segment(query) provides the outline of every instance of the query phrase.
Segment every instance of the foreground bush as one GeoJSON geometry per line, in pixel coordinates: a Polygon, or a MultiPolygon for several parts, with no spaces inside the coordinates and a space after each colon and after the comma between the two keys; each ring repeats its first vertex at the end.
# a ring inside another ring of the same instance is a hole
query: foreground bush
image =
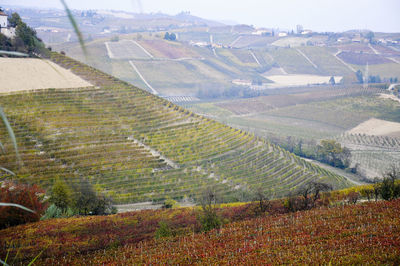
{"type": "Polygon", "coordinates": [[[85,179],[81,179],[79,183],[71,188],[62,180],[57,180],[52,187],[49,200],[52,204],[47,211],[43,219],[67,217],[70,217],[74,215],[102,215],[115,214],[117,210],[112,203],[112,199],[102,194],[95,192],[92,185],[85,179]]]}
{"type": "Polygon", "coordinates": [[[0,229],[6,228],[6,227],[18,225],[26,223],[39,221],[40,218],[46,209],[47,205],[43,200],[44,196],[44,190],[40,189],[38,186],[34,185],[19,184],[7,181],[2,183],[0,189],[0,202],[12,203],[21,205],[29,209],[35,211],[32,213],[22,209],[14,207],[0,207],[0,229]]]}

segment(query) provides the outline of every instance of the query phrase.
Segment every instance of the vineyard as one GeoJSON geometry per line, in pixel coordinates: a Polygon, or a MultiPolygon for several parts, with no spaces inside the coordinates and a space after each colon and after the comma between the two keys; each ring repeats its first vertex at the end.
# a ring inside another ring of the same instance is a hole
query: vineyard
{"type": "Polygon", "coordinates": [[[380,148],[385,150],[400,151],[400,138],[394,138],[387,136],[378,136],[362,134],[344,134],[337,139],[345,145],[348,146],[355,145],[351,147],[355,149],[358,147],[363,147],[368,146],[372,148],[380,148]]]}
{"type": "MultiPolygon", "coordinates": [[[[281,113],[290,113],[290,107],[297,108],[302,108],[298,105],[329,100],[332,100],[365,94],[370,94],[378,92],[379,90],[371,88],[367,90],[359,88],[328,88],[324,89],[314,89],[314,90],[302,93],[284,94],[279,95],[263,96],[255,98],[235,100],[218,103],[216,105],[238,115],[257,113],[263,113],[272,110],[276,110],[278,113],[280,108],[288,107],[288,109],[284,109],[281,113]]],[[[297,109],[295,113],[299,113],[297,109]]]]}
{"type": "Polygon", "coordinates": [[[372,180],[375,177],[381,178],[387,170],[400,161],[400,139],[386,136],[377,136],[361,134],[344,134],[337,138],[340,143],[350,149],[352,154],[351,163],[353,166],[357,165],[358,173],[372,180]]]}
{"type": "Polygon", "coordinates": [[[319,47],[301,47],[297,49],[302,51],[308,58],[317,65],[319,70],[321,74],[328,75],[337,75],[341,76],[347,74],[347,75],[351,74],[348,68],[332,55],[332,52],[329,51],[329,48],[319,47]]]}
{"type": "Polygon", "coordinates": [[[105,45],[107,49],[110,59],[150,59],[151,55],[149,54],[144,50],[135,42],[131,40],[122,40],[118,42],[106,42],[105,45]]]}
{"type": "Polygon", "coordinates": [[[142,41],[139,41],[140,45],[144,48],[151,54],[158,58],[178,59],[181,58],[196,58],[200,57],[194,51],[187,47],[181,44],[172,42],[168,42],[161,40],[146,40],[142,41]]]}
{"type": "MultiPolygon", "coordinates": [[[[117,203],[126,203],[163,200],[166,196],[177,199],[186,197],[196,199],[202,187],[213,186],[230,200],[238,200],[233,195],[248,192],[261,185],[270,196],[278,197],[286,194],[305,182],[316,179],[333,184],[337,188],[346,187],[352,184],[344,178],[329,172],[305,161],[253,135],[200,116],[92,68],[57,53],[53,53],[52,60],[75,73],[96,86],[77,89],[31,91],[19,94],[2,95],[0,103],[9,117],[17,138],[23,165],[18,165],[12,153],[1,157],[1,165],[10,169],[17,173],[19,179],[49,188],[57,177],[61,178],[72,184],[84,178],[89,180],[98,191],[103,191],[114,198],[117,203]]],[[[6,150],[11,150],[11,143],[5,143],[6,150]]],[[[8,139],[2,129],[2,139],[8,139]]]]}
{"type": "Polygon", "coordinates": [[[390,63],[391,61],[379,55],[374,54],[360,53],[342,52],[337,56],[339,57],[346,62],[350,64],[359,65],[366,65],[367,63],[372,65],[373,64],[383,64],[390,63]]]}
{"type": "Polygon", "coordinates": [[[275,61],[281,66],[290,74],[312,74],[317,75],[321,73],[303,56],[295,49],[287,48],[280,48],[278,49],[272,50],[269,52],[275,61]]]}
{"type": "Polygon", "coordinates": [[[313,210],[288,213],[274,212],[268,215],[254,216],[254,205],[248,204],[217,209],[218,214],[228,222],[219,229],[215,229],[209,232],[199,232],[199,225],[196,221],[196,209],[189,208],[153,211],[149,210],[109,216],[87,217],[49,220],[15,227],[0,231],[0,244],[6,247],[0,254],[4,259],[8,252],[10,262],[27,262],[40,253],[38,264],[85,265],[103,265],[172,264],[176,265],[211,264],[220,264],[238,265],[251,263],[259,265],[276,264],[317,264],[321,265],[334,264],[369,264],[398,265],[400,254],[400,225],[398,217],[400,213],[400,200],[389,201],[367,202],[355,205],[342,205],[335,207],[321,207],[313,210]],[[168,237],[156,238],[156,232],[160,221],[164,221],[175,234],[168,237]]]}

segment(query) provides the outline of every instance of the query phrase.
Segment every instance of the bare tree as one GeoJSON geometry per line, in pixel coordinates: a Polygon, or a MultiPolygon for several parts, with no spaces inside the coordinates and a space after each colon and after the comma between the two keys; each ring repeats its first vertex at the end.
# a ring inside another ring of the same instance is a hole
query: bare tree
{"type": "Polygon", "coordinates": [[[320,182],[313,181],[300,188],[299,190],[299,194],[302,198],[301,208],[303,210],[310,209],[314,207],[318,199],[320,199],[321,192],[329,191],[332,190],[332,186],[328,184],[320,182]]]}
{"type": "Polygon", "coordinates": [[[258,187],[255,192],[254,198],[258,203],[257,209],[256,210],[256,214],[258,215],[262,215],[260,214],[264,213],[270,209],[271,205],[269,199],[264,192],[261,187],[258,187]]]}
{"type": "Polygon", "coordinates": [[[200,201],[201,201],[202,213],[199,218],[199,220],[201,224],[204,231],[208,231],[221,226],[222,222],[220,218],[218,216],[216,210],[216,205],[219,199],[219,198],[216,192],[213,188],[209,187],[207,187],[202,193],[200,201]]]}
{"type": "Polygon", "coordinates": [[[383,181],[380,185],[380,194],[383,199],[387,200],[391,200],[396,198],[400,196],[400,185],[396,184],[396,180],[400,178],[400,170],[398,166],[394,165],[392,165],[389,169],[384,175],[383,181]]]}

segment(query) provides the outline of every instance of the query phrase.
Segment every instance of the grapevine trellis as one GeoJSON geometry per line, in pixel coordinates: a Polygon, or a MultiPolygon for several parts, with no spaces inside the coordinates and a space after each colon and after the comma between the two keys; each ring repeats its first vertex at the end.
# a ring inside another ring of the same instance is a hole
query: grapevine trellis
{"type": "Polygon", "coordinates": [[[10,154],[1,158],[1,164],[17,172],[19,179],[40,184],[45,187],[50,187],[56,178],[63,178],[72,184],[86,177],[97,190],[107,192],[117,203],[127,203],[151,200],[157,201],[169,197],[179,199],[185,197],[197,198],[203,187],[211,186],[222,193],[228,195],[240,190],[252,190],[261,185],[270,196],[278,197],[308,181],[317,179],[333,184],[337,189],[351,185],[346,179],[305,161],[254,135],[222,124],[195,114],[164,99],[155,96],[93,68],[57,53],[52,53],[52,60],[90,82],[94,87],[55,90],[51,89],[8,94],[0,96],[0,103],[8,114],[17,138],[24,167],[20,168],[15,164],[14,155],[10,154]],[[167,158],[180,167],[171,167],[163,158],[167,158]],[[148,149],[156,150],[162,157],[153,155],[148,149]]]}

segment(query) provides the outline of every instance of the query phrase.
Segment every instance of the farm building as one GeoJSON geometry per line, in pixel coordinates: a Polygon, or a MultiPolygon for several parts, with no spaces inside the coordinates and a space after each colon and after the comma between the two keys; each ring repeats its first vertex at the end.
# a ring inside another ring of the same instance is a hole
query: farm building
{"type": "Polygon", "coordinates": [[[2,9],[0,9],[0,28],[7,28],[8,26],[8,18],[7,14],[4,13],[2,9]]]}
{"type": "Polygon", "coordinates": [[[1,8],[0,10],[0,30],[2,34],[9,38],[13,38],[15,35],[15,28],[13,27],[9,27],[8,24],[8,16],[1,8]]]}

